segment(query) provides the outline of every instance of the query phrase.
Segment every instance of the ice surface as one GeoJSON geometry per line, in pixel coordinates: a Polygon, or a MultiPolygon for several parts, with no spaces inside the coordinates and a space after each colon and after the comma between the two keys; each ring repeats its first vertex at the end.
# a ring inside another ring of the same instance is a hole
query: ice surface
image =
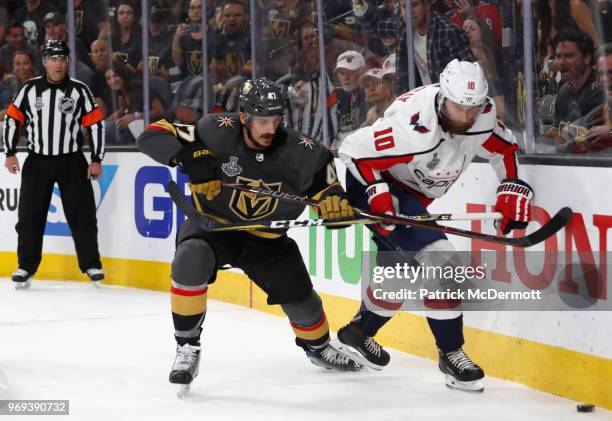
{"type": "MultiPolygon", "coordinates": [[[[169,384],[167,379],[174,356],[174,345],[168,293],[106,286],[98,290],[88,283],[35,281],[29,291],[15,291],[9,279],[0,279],[0,367],[8,379],[8,399],[68,399],[70,403],[70,420],[110,420],[215,420],[313,420],[317,421],[364,420],[575,420],[612,420],[612,413],[599,408],[592,414],[578,414],[575,408],[576,402],[543,393],[509,382],[486,378],[483,395],[448,390],[435,362],[392,351],[392,363],[383,372],[335,373],[313,366],[294,344],[293,335],[287,320],[227,303],[210,301],[203,338],[203,352],[199,378],[195,380],[189,398],[180,400],[176,397],[177,386],[169,384]]],[[[3,416],[1,421],[24,418],[3,416]]]]}

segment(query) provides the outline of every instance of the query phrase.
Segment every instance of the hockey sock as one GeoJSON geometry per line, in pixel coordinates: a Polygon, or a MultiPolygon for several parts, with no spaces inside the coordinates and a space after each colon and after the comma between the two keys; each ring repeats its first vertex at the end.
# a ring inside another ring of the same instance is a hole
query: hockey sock
{"type": "Polygon", "coordinates": [[[291,325],[296,336],[296,341],[299,346],[299,342],[305,343],[310,347],[314,349],[319,349],[325,347],[328,343],[330,338],[329,333],[329,326],[325,314],[323,314],[320,320],[313,324],[308,326],[301,325],[291,321],[291,325]]]}
{"type": "Polygon", "coordinates": [[[436,342],[437,347],[444,353],[456,350],[462,347],[464,343],[462,314],[458,317],[453,319],[440,320],[427,317],[427,320],[436,342]]]}
{"type": "Polygon", "coordinates": [[[207,305],[207,286],[205,285],[200,288],[188,288],[182,287],[173,282],[171,289],[171,302],[172,314],[175,331],[175,337],[180,346],[188,342],[192,345],[198,345],[201,331],[201,326],[205,317],[207,305]]]}
{"type": "Polygon", "coordinates": [[[358,327],[361,332],[365,335],[371,337],[375,336],[379,329],[392,318],[379,315],[370,311],[366,309],[361,309],[355,316],[352,320],[351,323],[358,327]]]}

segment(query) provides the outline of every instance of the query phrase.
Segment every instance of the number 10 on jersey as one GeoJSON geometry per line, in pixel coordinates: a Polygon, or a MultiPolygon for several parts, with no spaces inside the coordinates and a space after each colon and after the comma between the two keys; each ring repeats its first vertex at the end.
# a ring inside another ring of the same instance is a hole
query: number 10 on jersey
{"type": "Polygon", "coordinates": [[[387,149],[395,147],[394,140],[392,134],[392,127],[382,130],[378,131],[374,131],[374,138],[375,148],[377,151],[381,151],[387,149]]]}

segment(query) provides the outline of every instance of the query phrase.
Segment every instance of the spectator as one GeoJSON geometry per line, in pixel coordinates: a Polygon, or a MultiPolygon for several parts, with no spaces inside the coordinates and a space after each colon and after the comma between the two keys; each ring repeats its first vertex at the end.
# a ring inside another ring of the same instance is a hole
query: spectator
{"type": "Polygon", "coordinates": [[[475,17],[468,17],[463,21],[463,25],[462,27],[468,37],[471,46],[477,43],[484,43],[493,57],[497,68],[501,70],[502,62],[502,56],[501,51],[497,42],[494,38],[488,26],[481,20],[475,17]]]}
{"type": "Polygon", "coordinates": [[[487,28],[492,35],[498,48],[502,43],[502,21],[501,16],[496,6],[486,1],[480,1],[476,0],[476,4],[475,8],[470,0],[454,0],[455,5],[454,10],[449,13],[450,20],[458,26],[462,27],[466,19],[469,18],[478,19],[485,24],[487,28]]]}
{"type": "MultiPolygon", "coordinates": [[[[57,40],[61,40],[68,42],[66,27],[66,21],[63,15],[58,12],[49,12],[44,18],[43,23],[44,21],[45,40],[50,39],[57,40]]],[[[93,69],[93,65],[88,54],[89,50],[88,49],[80,38],[75,38],[75,46],[77,59],[93,69]]],[[[77,76],[79,80],[81,79],[77,76]]]]}
{"type": "Polygon", "coordinates": [[[541,41],[540,50],[545,50],[547,44],[552,44],[554,40],[559,32],[572,29],[581,31],[590,37],[595,46],[599,45],[599,37],[592,18],[592,12],[587,3],[583,0],[547,0],[549,1],[539,1],[537,15],[542,23],[542,31],[545,35],[541,41]]]}
{"type": "Polygon", "coordinates": [[[313,0],[269,0],[265,8],[264,16],[267,16],[267,21],[263,29],[263,35],[268,38],[294,40],[296,31],[304,20],[308,20],[311,22],[316,22],[316,7],[313,0]]]}
{"type": "MultiPolygon", "coordinates": [[[[337,105],[326,103],[325,112],[328,123],[328,132],[326,138],[323,125],[323,114],[320,102],[320,82],[319,39],[317,29],[312,23],[307,21],[299,28],[298,49],[301,53],[298,58],[298,62],[291,72],[291,84],[289,88],[288,125],[314,139],[324,142],[333,139],[337,130],[337,105]]],[[[333,84],[325,71],[327,82],[327,89],[326,96],[331,97],[334,91],[333,84]]]]}
{"type": "Polygon", "coordinates": [[[386,50],[385,57],[387,57],[396,52],[398,44],[399,39],[393,21],[389,19],[379,21],[378,28],[378,34],[385,49],[386,50]]]}
{"type": "Polygon", "coordinates": [[[582,138],[578,138],[574,142],[570,144],[569,150],[574,153],[599,152],[605,151],[608,154],[612,152],[612,47],[612,43],[608,43],[601,46],[597,51],[595,55],[597,72],[605,95],[605,99],[603,103],[598,106],[587,115],[585,122],[588,130],[582,138]]]}
{"type": "Polygon", "coordinates": [[[481,42],[477,41],[471,45],[471,49],[477,61],[480,65],[487,79],[488,87],[488,96],[494,100],[496,107],[497,117],[501,120],[503,120],[505,112],[505,106],[502,82],[499,77],[494,57],[488,46],[481,42]]]}
{"type": "MultiPolygon", "coordinates": [[[[44,18],[45,40],[59,40],[67,42],[67,37],[65,21],[64,17],[57,12],[49,12],[44,18]]],[[[76,65],[76,78],[87,85],[88,87],[92,85],[94,73],[90,66],[85,64],[81,59],[81,57],[86,57],[89,62],[89,59],[86,50],[79,38],[75,40],[77,58],[76,65]]]]}
{"type": "Polygon", "coordinates": [[[560,140],[559,131],[561,123],[572,122],[587,115],[592,109],[603,102],[603,96],[597,79],[592,67],[594,48],[592,39],[580,31],[570,29],[559,33],[555,40],[555,57],[556,65],[560,70],[564,84],[560,89],[555,100],[554,126],[547,132],[546,136],[560,140]]]}
{"type": "Polygon", "coordinates": [[[93,81],[91,87],[92,92],[96,101],[102,110],[105,116],[110,114],[107,110],[115,108],[112,103],[112,99],[108,85],[106,81],[106,70],[111,66],[111,52],[107,41],[101,39],[97,39],[91,45],[91,49],[90,58],[94,65],[94,70],[93,81]]]}
{"type": "Polygon", "coordinates": [[[251,71],[251,41],[247,7],[242,0],[227,0],[223,3],[221,15],[222,30],[216,34],[214,46],[212,53],[212,59],[210,67],[216,76],[216,81],[223,82],[232,77],[240,75],[250,75],[251,71]]]}
{"type": "Polygon", "coordinates": [[[43,20],[45,15],[50,12],[55,10],[55,7],[50,4],[50,2],[41,0],[25,0],[23,5],[14,12],[13,19],[14,21],[22,24],[24,28],[27,41],[37,48],[44,42],[44,25],[43,20]]]}
{"type": "Polygon", "coordinates": [[[149,22],[149,47],[148,68],[151,76],[159,76],[167,80],[171,79],[169,71],[174,65],[172,61],[172,54],[171,50],[173,34],[168,29],[168,20],[166,14],[160,10],[156,10],[151,14],[149,22]]]}
{"type": "MultiPolygon", "coordinates": [[[[17,80],[16,91],[26,81],[36,76],[37,75],[37,71],[33,63],[33,58],[29,51],[25,50],[19,50],[14,53],[13,59],[13,68],[12,72],[15,76],[17,80]]],[[[15,91],[13,94],[17,93],[15,91]]]]}
{"type": "MultiPolygon", "coordinates": [[[[109,34],[110,27],[108,6],[108,2],[96,0],[73,0],[75,12],[75,35],[85,46],[89,46],[97,39],[107,39],[109,34]]],[[[63,16],[67,16],[67,1],[61,1],[58,10],[63,16]]]]}
{"type": "MultiPolygon", "coordinates": [[[[143,118],[143,99],[142,95],[143,89],[142,82],[138,80],[121,60],[114,60],[111,66],[105,73],[107,83],[112,92],[112,103],[116,105],[111,114],[107,117],[106,134],[115,144],[134,144],[135,138],[127,126],[132,122],[143,118]]],[[[151,89],[150,108],[150,119],[153,120],[160,118],[165,112],[161,99],[155,96],[155,92],[151,89]]]]}
{"type": "MultiPolygon", "coordinates": [[[[431,2],[427,0],[412,0],[412,25],[414,29],[413,37],[416,72],[416,86],[424,85],[438,82],[440,74],[446,65],[454,58],[473,62],[475,60],[469,48],[469,41],[465,33],[448,19],[431,9],[431,2]]],[[[408,74],[407,39],[405,25],[407,12],[405,1],[400,1],[400,17],[394,21],[396,32],[401,34],[397,48],[397,55],[398,89],[404,92],[409,89],[408,74]]],[[[372,33],[376,33],[378,24],[371,0],[352,0],[354,14],[363,21],[372,33]]]]}
{"type": "Polygon", "coordinates": [[[358,83],[360,87],[364,92],[366,101],[373,106],[368,110],[366,119],[361,127],[369,126],[373,124],[378,118],[382,117],[386,109],[394,101],[388,86],[382,83],[382,76],[383,70],[378,68],[374,68],[369,70],[360,77],[358,83]]]}
{"type": "Polygon", "coordinates": [[[4,121],[5,115],[8,107],[14,95],[18,89],[18,82],[16,77],[8,71],[10,70],[3,65],[5,64],[0,62],[0,121],[4,121]]]}
{"type": "Polygon", "coordinates": [[[19,23],[14,23],[10,25],[7,36],[7,42],[4,46],[0,47],[0,58],[3,63],[13,63],[13,55],[18,50],[24,50],[28,52],[33,59],[35,68],[39,74],[42,68],[42,60],[39,49],[26,42],[24,26],[19,23]]]}
{"type": "Polygon", "coordinates": [[[334,72],[341,86],[335,90],[335,102],[332,98],[332,105],[337,102],[338,129],[335,146],[339,147],[344,138],[358,128],[365,121],[368,108],[363,91],[359,89],[358,81],[360,76],[366,71],[366,64],[362,55],[358,52],[349,50],[340,55],[337,60],[334,72]]]}
{"type": "MultiPolygon", "coordinates": [[[[180,68],[183,77],[201,75],[203,70],[202,57],[202,41],[203,35],[202,31],[201,0],[191,0],[189,4],[187,21],[178,25],[173,39],[172,48],[172,57],[174,64],[180,68]]],[[[210,41],[212,30],[209,26],[208,37],[210,41]]],[[[210,43],[207,43],[209,49],[208,56],[210,57],[210,43]]]]}
{"type": "Polygon", "coordinates": [[[382,65],[382,72],[381,77],[383,84],[385,84],[389,90],[392,99],[395,99],[397,92],[396,62],[396,54],[392,54],[386,58],[382,65]]]}
{"type": "Polygon", "coordinates": [[[142,71],[143,67],[142,62],[142,30],[140,25],[137,20],[136,10],[131,0],[120,0],[115,12],[115,18],[112,25],[111,32],[111,45],[113,51],[121,56],[124,62],[128,65],[128,69],[134,73],[142,71]]]}

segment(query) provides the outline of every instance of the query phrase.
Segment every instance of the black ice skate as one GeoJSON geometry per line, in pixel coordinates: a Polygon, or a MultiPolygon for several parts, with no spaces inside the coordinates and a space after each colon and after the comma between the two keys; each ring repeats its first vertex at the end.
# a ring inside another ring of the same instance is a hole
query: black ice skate
{"type": "Polygon", "coordinates": [[[25,270],[19,268],[13,272],[12,276],[12,280],[14,284],[15,289],[28,289],[31,285],[31,281],[33,274],[31,274],[25,270]]]}
{"type": "Polygon", "coordinates": [[[181,346],[177,345],[176,353],[177,353],[169,378],[170,383],[179,384],[180,386],[177,396],[181,399],[189,393],[191,382],[197,377],[199,370],[200,354],[201,348],[187,343],[181,346]]]}
{"type": "Polygon", "coordinates": [[[390,362],[390,356],[388,352],[383,349],[381,345],[376,342],[372,337],[365,336],[355,324],[349,323],[348,325],[340,329],[337,334],[338,339],[341,344],[338,349],[352,358],[359,363],[375,370],[381,370],[390,362]]]}
{"type": "Polygon", "coordinates": [[[317,349],[312,348],[304,341],[296,338],[296,344],[303,348],[311,362],[316,365],[327,369],[339,371],[349,371],[353,372],[363,369],[363,366],[352,359],[329,344],[323,348],[317,349]]]}
{"type": "Polygon", "coordinates": [[[472,392],[482,392],[485,388],[480,380],[484,377],[484,373],[482,369],[470,359],[461,348],[445,354],[439,350],[439,368],[446,376],[446,384],[448,388],[472,392]]]}

